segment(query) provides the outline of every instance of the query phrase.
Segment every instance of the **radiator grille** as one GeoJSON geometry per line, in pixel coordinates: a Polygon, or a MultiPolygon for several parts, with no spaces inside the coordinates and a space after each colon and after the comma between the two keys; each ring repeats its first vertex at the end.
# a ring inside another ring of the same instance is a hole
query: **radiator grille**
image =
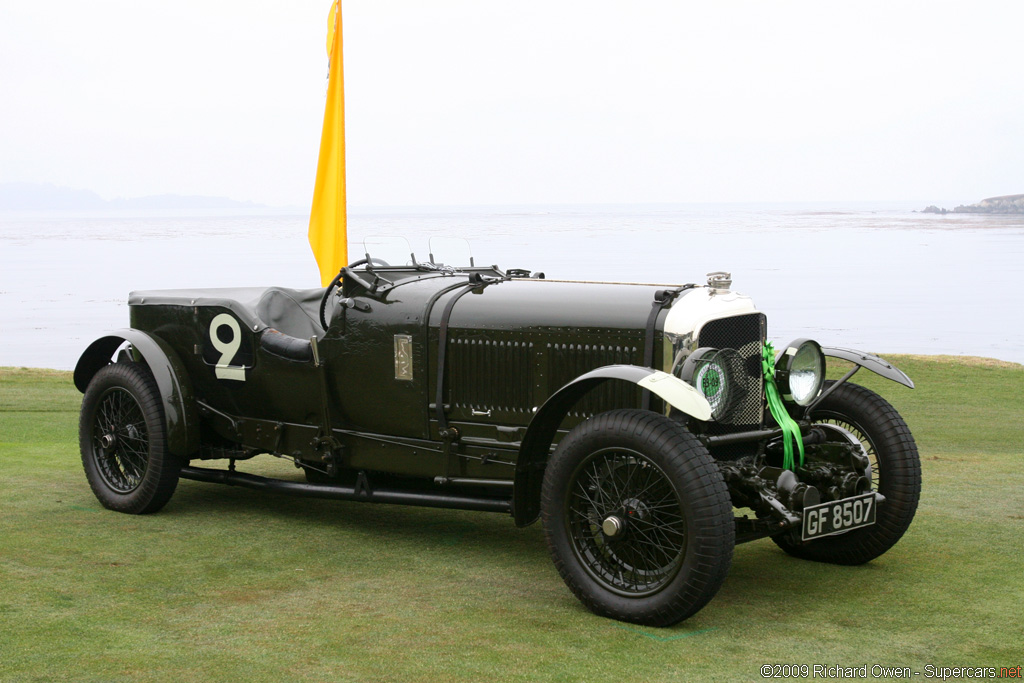
{"type": "MultiPolygon", "coordinates": [[[[579,344],[549,343],[547,347],[549,386],[551,393],[588,371],[607,365],[622,364],[642,365],[642,355],[639,347],[624,345],[579,344]]],[[[609,410],[625,407],[638,407],[640,402],[640,390],[634,385],[623,382],[606,382],[591,391],[569,412],[569,416],[585,418],[609,410]]]]}
{"type": "Polygon", "coordinates": [[[448,367],[448,387],[450,399],[455,408],[466,410],[491,410],[509,413],[527,413],[531,411],[532,362],[533,344],[526,342],[463,338],[450,340],[448,367]]]}
{"type": "Polygon", "coordinates": [[[730,348],[737,350],[743,360],[741,372],[736,373],[738,380],[738,393],[742,395],[731,418],[709,425],[708,433],[718,434],[758,428],[762,423],[764,412],[763,378],[761,364],[762,347],[765,337],[766,320],[763,314],[757,313],[714,320],[706,323],[699,332],[698,347],[730,348]]]}

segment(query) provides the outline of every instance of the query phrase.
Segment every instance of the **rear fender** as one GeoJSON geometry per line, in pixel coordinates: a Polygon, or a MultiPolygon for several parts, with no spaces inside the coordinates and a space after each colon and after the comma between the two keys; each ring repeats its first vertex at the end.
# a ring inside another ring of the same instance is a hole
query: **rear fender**
{"type": "Polygon", "coordinates": [[[74,371],[74,386],[84,393],[92,379],[98,371],[110,363],[113,353],[125,342],[130,343],[134,350],[135,360],[144,361],[152,372],[162,399],[166,421],[168,450],[176,456],[187,459],[199,449],[199,417],[187,371],[174,351],[163,341],[138,330],[122,328],[94,341],[81,356],[74,371]]]}
{"type": "Polygon", "coordinates": [[[527,526],[538,519],[541,486],[552,443],[559,427],[570,409],[586,394],[600,384],[612,380],[631,382],[656,395],[675,408],[699,420],[705,421],[711,418],[711,407],[704,396],[696,389],[670,374],[648,368],[630,365],[612,365],[596,369],[582,375],[560,389],[547,400],[532,419],[520,447],[516,470],[513,495],[516,526],[527,526]]]}

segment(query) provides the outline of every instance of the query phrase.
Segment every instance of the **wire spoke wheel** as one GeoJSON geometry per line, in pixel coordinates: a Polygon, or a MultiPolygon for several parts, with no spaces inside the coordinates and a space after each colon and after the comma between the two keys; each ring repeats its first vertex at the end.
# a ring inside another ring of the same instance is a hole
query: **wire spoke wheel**
{"type": "Polygon", "coordinates": [[[905,533],[914,517],[920,496],[921,476],[919,457],[916,445],[907,425],[899,414],[884,398],[864,387],[846,381],[826,397],[810,416],[812,422],[837,426],[849,432],[859,440],[868,457],[871,468],[871,489],[885,497],[879,505],[875,524],[831,536],[803,542],[797,533],[787,533],[771,537],[788,554],[799,558],[838,564],[852,565],[863,564],[887,552],[905,533]]]}
{"type": "Polygon", "coordinates": [[[879,490],[882,485],[880,464],[877,450],[868,435],[857,425],[849,421],[841,415],[817,412],[815,416],[815,423],[832,425],[850,432],[861,444],[868,458],[872,474],[871,490],[879,490]]]}
{"type": "Polygon", "coordinates": [[[734,529],[731,504],[722,474],[702,443],[679,422],[647,410],[616,410],[600,414],[576,426],[560,442],[545,470],[540,507],[550,554],[565,583],[588,609],[602,616],[652,626],[668,626],[682,621],[702,608],[717,593],[730,567],[734,542],[734,529]]]}
{"type": "Polygon", "coordinates": [[[565,508],[574,550],[582,564],[595,579],[614,592],[625,595],[646,595],[660,590],[675,576],[681,565],[686,543],[685,520],[678,494],[663,471],[640,453],[624,449],[607,449],[593,453],[575,472],[568,493],[565,508]]]}
{"type": "Polygon", "coordinates": [[[93,450],[101,475],[110,488],[119,493],[129,493],[140,485],[146,470],[149,458],[149,438],[141,408],[133,396],[124,388],[112,387],[101,396],[98,412],[93,428],[93,450]]]}
{"type": "Polygon", "coordinates": [[[182,462],[167,451],[165,418],[161,395],[148,368],[140,363],[115,363],[100,369],[91,380],[83,398],[79,429],[81,455],[86,476],[97,499],[107,508],[135,514],[154,512],[164,506],[176,488],[182,462]]]}

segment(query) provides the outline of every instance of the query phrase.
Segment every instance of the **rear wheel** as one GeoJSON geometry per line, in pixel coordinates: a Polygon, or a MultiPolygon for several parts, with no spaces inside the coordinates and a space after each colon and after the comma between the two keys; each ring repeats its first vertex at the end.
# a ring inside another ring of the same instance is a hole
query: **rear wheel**
{"type": "Polygon", "coordinates": [[[872,489],[885,496],[885,502],[879,506],[875,525],[807,542],[800,542],[799,532],[792,532],[772,538],[782,549],[795,557],[837,564],[854,565],[865,563],[887,552],[905,533],[915,514],[920,494],[921,476],[919,457],[915,442],[904,420],[890,404],[875,392],[855,384],[845,383],[824,399],[809,417],[816,423],[832,424],[847,430],[860,440],[868,456],[872,470],[872,489]]]}
{"type": "Polygon", "coordinates": [[[678,422],[648,411],[620,410],[601,414],[577,426],[560,442],[544,475],[541,508],[549,551],[561,576],[576,596],[591,610],[603,616],[653,626],[669,626],[698,612],[717,592],[729,571],[734,543],[734,524],[728,491],[718,469],[705,447],[678,422]]]}
{"type": "Polygon", "coordinates": [[[86,475],[94,494],[105,507],[126,513],[139,514],[154,512],[162,508],[176,489],[182,462],[167,451],[165,418],[160,394],[148,368],[138,363],[116,363],[100,369],[90,382],[83,399],[79,425],[81,457],[86,475]]]}

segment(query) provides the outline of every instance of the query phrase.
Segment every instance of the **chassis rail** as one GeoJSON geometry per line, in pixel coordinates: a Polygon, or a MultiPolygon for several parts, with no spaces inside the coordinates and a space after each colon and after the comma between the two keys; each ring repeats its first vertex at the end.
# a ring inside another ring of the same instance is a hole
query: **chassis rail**
{"type": "Polygon", "coordinates": [[[179,476],[190,480],[230,485],[303,497],[404,505],[496,512],[511,514],[511,500],[440,493],[372,488],[367,478],[361,474],[355,486],[348,486],[304,483],[275,479],[234,471],[195,467],[183,467],[179,476]]]}

